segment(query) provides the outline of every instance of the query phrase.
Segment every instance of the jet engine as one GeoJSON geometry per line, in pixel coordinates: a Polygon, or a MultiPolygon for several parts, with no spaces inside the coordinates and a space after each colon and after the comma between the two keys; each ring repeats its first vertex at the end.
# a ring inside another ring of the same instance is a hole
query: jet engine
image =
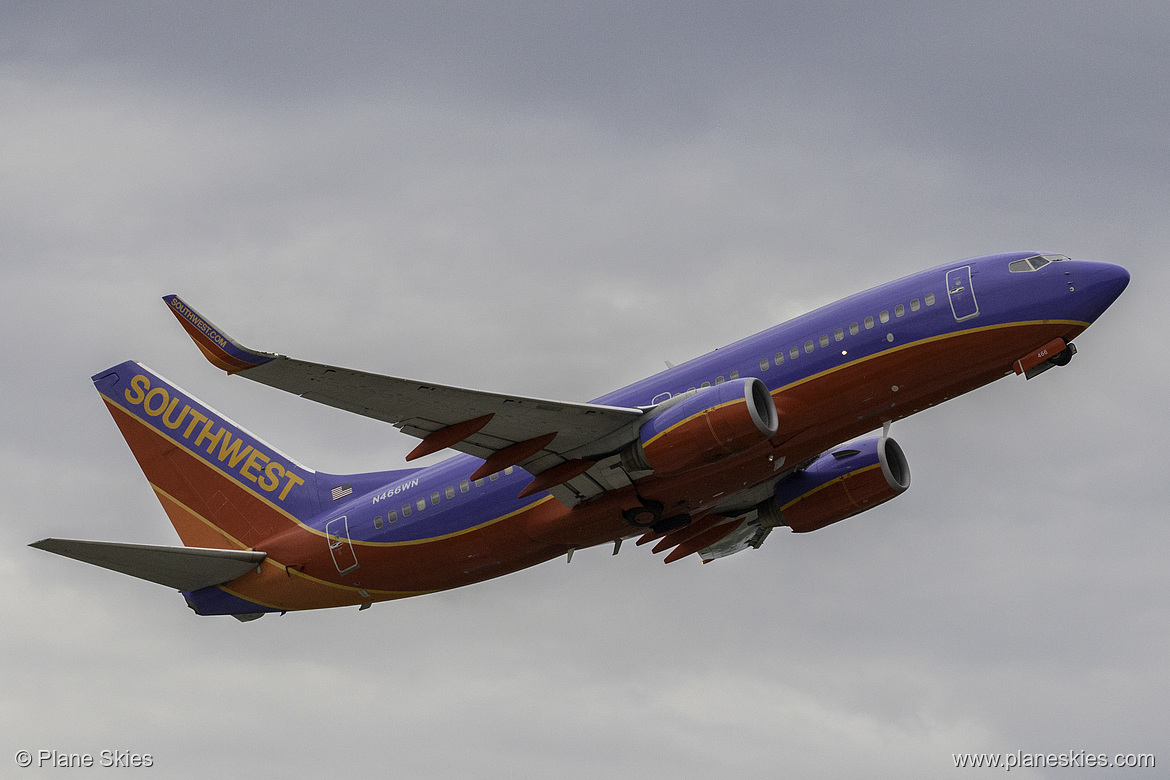
{"type": "Polygon", "coordinates": [[[733,380],[678,396],[664,402],[651,412],[651,417],[641,428],[639,438],[622,453],[622,464],[630,471],[653,470],[658,473],[676,472],[711,462],[743,451],[772,437],[778,430],[778,414],[772,396],[762,381],[754,377],[733,380]]]}
{"type": "Polygon", "coordinates": [[[808,466],[783,479],[776,487],[774,499],[761,508],[761,515],[772,515],[772,524],[788,525],[792,531],[800,533],[817,530],[879,505],[901,494],[910,486],[910,472],[903,450],[893,439],[883,435],[850,443],[838,449],[822,454],[808,466]]]}

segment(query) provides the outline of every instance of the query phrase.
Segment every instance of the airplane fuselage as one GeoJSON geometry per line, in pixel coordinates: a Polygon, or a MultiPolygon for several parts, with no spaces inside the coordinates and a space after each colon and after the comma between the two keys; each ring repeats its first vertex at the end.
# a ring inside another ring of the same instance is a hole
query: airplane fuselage
{"type": "Polygon", "coordinates": [[[803,533],[863,511],[909,487],[909,474],[899,447],[883,438],[828,451],[850,440],[1012,373],[1032,376],[1072,357],[1072,341],[1114,301],[1129,281],[1120,266],[1018,252],[953,262],[851,296],[581,405],[482,394],[310,364],[242,348],[172,295],[167,302],[209,360],[223,368],[324,403],[392,422],[425,439],[420,449],[458,446],[493,453],[489,461],[464,453],[424,468],[332,476],[300,465],[137,363],[123,362],[93,379],[186,548],[128,549],[136,546],[46,539],[37,546],[165,584],[213,582],[181,590],[196,612],[249,618],[265,612],[359,605],[462,586],[528,567],[588,547],[638,536],[639,543],[658,540],[655,551],[675,547],[667,562],[700,551],[705,561],[761,543],[775,524],[803,533]],[[555,415],[579,435],[560,449],[545,450],[559,433],[542,435],[543,415],[555,415]],[[784,513],[828,485],[837,486],[818,495],[820,511],[784,513]],[[737,426],[731,415],[750,408],[757,428],[737,426]],[[390,416],[402,396],[420,412],[390,416]],[[530,474],[518,464],[556,457],[530,474]],[[427,423],[427,414],[447,415],[446,423],[427,423]],[[500,413],[503,423],[484,429],[500,413]]]}
{"type": "Polygon", "coordinates": [[[356,604],[457,587],[511,572],[584,548],[644,533],[623,518],[622,510],[648,500],[662,502],[668,514],[699,516],[718,508],[725,497],[772,485],[785,472],[831,447],[1013,373],[1013,364],[1032,349],[1058,339],[1070,344],[1113,300],[1129,279],[1123,270],[1108,264],[1063,260],[1035,270],[1011,271],[1008,265],[1033,253],[1012,253],[956,262],[916,274],[846,298],[598,398],[596,404],[648,408],[675,396],[743,377],[760,378],[775,399],[780,421],[776,435],[741,453],[677,475],[651,475],[622,490],[611,491],[569,507],[548,493],[516,498],[531,477],[516,467],[477,481],[468,478],[483,461],[465,454],[419,470],[373,474],[350,484],[352,492],[307,523],[295,521],[265,544],[266,565],[216,593],[193,594],[200,611],[232,611],[235,596],[271,611],[356,604]],[[303,580],[303,588],[287,587],[294,576],[303,580]]]}

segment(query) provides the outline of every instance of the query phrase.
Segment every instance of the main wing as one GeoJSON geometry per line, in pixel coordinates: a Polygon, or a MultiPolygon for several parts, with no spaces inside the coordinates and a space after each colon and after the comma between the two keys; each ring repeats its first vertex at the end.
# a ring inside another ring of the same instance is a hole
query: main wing
{"type": "MultiPolygon", "coordinates": [[[[413,459],[448,447],[486,460],[473,477],[478,478],[516,464],[538,477],[522,492],[522,496],[577,480],[636,438],[644,413],[642,409],[555,401],[473,390],[319,364],[246,348],[219,330],[175,294],[163,298],[208,360],[221,369],[320,403],[389,423],[422,441],[406,459],[413,459]]],[[[574,501],[594,490],[558,491],[558,499],[574,501]]],[[[602,490],[618,485],[599,483],[602,490]]]]}

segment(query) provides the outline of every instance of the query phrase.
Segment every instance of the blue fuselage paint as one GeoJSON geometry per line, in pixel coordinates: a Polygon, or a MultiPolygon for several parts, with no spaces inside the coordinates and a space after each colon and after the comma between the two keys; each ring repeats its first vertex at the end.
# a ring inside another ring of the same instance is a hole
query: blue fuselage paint
{"type": "MultiPolygon", "coordinates": [[[[627,407],[649,406],[663,398],[737,376],[759,378],[773,392],[824,373],[898,349],[966,331],[1046,321],[1090,324],[1119,295],[1128,281],[1128,272],[1112,264],[1065,260],[1028,273],[1009,273],[1008,263],[1036,253],[1016,252],[958,261],[908,276],[841,300],[595,399],[593,403],[627,407]],[[960,276],[969,287],[953,309],[948,281],[960,276]]],[[[373,485],[331,506],[309,525],[323,531],[325,524],[338,515],[349,515],[349,532],[354,542],[389,543],[414,542],[460,533],[494,521],[546,499],[544,492],[519,500],[516,495],[532,478],[521,469],[470,485],[465,493],[459,487],[483,461],[468,455],[458,455],[433,466],[409,473],[409,479],[373,485]],[[398,515],[393,523],[385,521],[391,509],[398,515]],[[375,528],[374,518],[382,517],[382,528],[375,528]],[[378,498],[389,490],[393,498],[378,498]]]]}
{"type": "MultiPolygon", "coordinates": [[[[625,407],[649,407],[673,395],[738,378],[758,377],[776,401],[781,432],[749,451],[678,474],[656,475],[569,508],[547,493],[517,497],[533,477],[518,466],[476,481],[470,477],[484,461],[462,454],[426,468],[355,475],[331,475],[302,469],[265,451],[253,467],[239,454],[243,476],[271,476],[269,507],[288,520],[283,531],[260,542],[270,558],[254,572],[230,583],[184,594],[200,614],[239,614],[364,603],[460,586],[530,566],[578,547],[621,538],[636,530],[624,524],[620,510],[648,497],[697,516],[712,509],[720,495],[774,485],[785,459],[792,466],[844,441],[1011,373],[1014,361],[1061,338],[1067,342],[1088,327],[1120,294],[1130,279],[1125,269],[1110,264],[1063,260],[1027,272],[1012,272],[1008,266],[1036,253],[1008,253],[950,263],[856,294],[603,396],[593,403],[625,407]],[[300,507],[320,509],[310,517],[278,505],[287,485],[307,491],[300,507]]],[[[247,433],[218,418],[205,435],[244,437],[247,433]]],[[[231,458],[216,450],[224,476],[236,479],[231,458]]],[[[194,517],[169,497],[171,511],[194,517]]]]}

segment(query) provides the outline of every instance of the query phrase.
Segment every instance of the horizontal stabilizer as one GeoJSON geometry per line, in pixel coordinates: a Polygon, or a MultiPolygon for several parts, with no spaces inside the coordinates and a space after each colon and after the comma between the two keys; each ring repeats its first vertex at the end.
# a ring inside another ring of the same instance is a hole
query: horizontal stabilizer
{"type": "Polygon", "coordinates": [[[236,578],[259,565],[267,557],[266,553],[257,551],[148,545],[47,538],[29,546],[71,558],[183,591],[190,591],[227,582],[236,578]]]}

